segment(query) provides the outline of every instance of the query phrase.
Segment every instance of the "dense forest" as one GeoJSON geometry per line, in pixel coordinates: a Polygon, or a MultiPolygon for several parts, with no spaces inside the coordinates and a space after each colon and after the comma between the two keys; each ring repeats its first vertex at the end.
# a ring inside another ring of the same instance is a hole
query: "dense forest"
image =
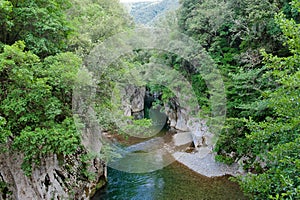
{"type": "Polygon", "coordinates": [[[219,68],[223,73],[227,94],[227,116],[226,123],[215,149],[218,153],[217,159],[229,163],[245,158],[243,162],[244,168],[250,172],[247,176],[241,177],[238,181],[245,192],[249,194],[255,199],[298,199],[300,194],[299,142],[300,130],[299,112],[300,92],[299,68],[300,20],[299,12],[300,6],[300,1],[241,1],[237,0],[223,1],[206,1],[186,0],[181,2],[182,6],[178,13],[178,23],[180,30],[193,37],[202,44],[218,64],[219,68]]]}
{"type": "MultiPolygon", "coordinates": [[[[43,159],[55,154],[63,160],[69,155],[74,155],[82,152],[78,160],[81,164],[79,168],[80,174],[76,175],[76,185],[81,180],[89,180],[90,176],[86,169],[86,153],[81,142],[81,137],[75,126],[72,110],[72,93],[73,87],[76,83],[78,69],[82,66],[84,58],[97,43],[120,31],[133,26],[129,16],[117,0],[104,0],[90,1],[72,0],[68,1],[56,0],[51,1],[43,0],[36,0],[15,1],[0,0],[0,79],[1,83],[0,90],[0,152],[7,157],[16,157],[15,151],[24,154],[22,168],[25,174],[30,177],[33,170],[43,163],[43,159]]],[[[1,163],[0,184],[0,198],[18,198],[18,194],[12,194],[14,187],[13,182],[8,183],[3,180],[5,165],[1,163]]],[[[67,184],[71,192],[73,185],[67,184]]],[[[29,189],[23,184],[24,190],[29,189]]],[[[43,197],[33,197],[38,199],[43,197]]]]}
{"type": "MultiPolygon", "coordinates": [[[[178,11],[169,13],[155,22],[155,26],[166,28],[186,35],[192,38],[204,48],[213,59],[222,75],[226,91],[227,105],[226,120],[214,150],[217,154],[216,159],[227,164],[239,162],[248,174],[233,179],[251,199],[300,199],[300,57],[300,2],[296,0],[181,0],[178,11]]],[[[73,86],[79,84],[77,73],[86,57],[95,46],[115,34],[132,29],[136,26],[118,0],[54,0],[50,1],[40,0],[0,0],[0,153],[9,152],[19,152],[24,154],[22,168],[27,176],[31,176],[33,168],[40,166],[42,158],[50,154],[65,155],[75,154],[85,148],[81,143],[81,136],[76,128],[72,111],[72,98],[73,86]]],[[[119,68],[124,64],[135,67],[154,62],[162,63],[182,73],[191,84],[196,94],[199,105],[205,116],[210,110],[210,94],[201,73],[185,60],[176,55],[155,50],[147,51],[136,50],[135,54],[122,59],[119,63],[113,63],[109,72],[121,76],[127,73],[119,68]]],[[[121,132],[111,118],[112,105],[108,95],[112,92],[113,80],[106,80],[112,75],[104,74],[100,92],[101,100],[98,110],[100,126],[107,131],[121,132]]],[[[175,95],[165,87],[150,84],[146,87],[152,92],[162,92],[163,98],[159,101],[171,102],[175,95]]],[[[8,193],[8,186],[0,177],[0,194],[8,193]]],[[[148,120],[140,121],[141,126],[147,126],[148,120]]],[[[135,17],[143,16],[140,10],[135,17]]]]}

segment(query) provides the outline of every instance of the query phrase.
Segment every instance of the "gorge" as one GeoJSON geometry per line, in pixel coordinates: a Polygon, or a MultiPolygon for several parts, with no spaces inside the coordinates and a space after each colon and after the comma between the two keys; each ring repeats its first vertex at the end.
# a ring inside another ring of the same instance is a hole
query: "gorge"
{"type": "Polygon", "coordinates": [[[135,199],[163,200],[198,199],[300,199],[300,75],[299,71],[300,49],[300,0],[141,0],[0,0],[0,200],[51,200],[72,199],[76,200],[135,199]]]}

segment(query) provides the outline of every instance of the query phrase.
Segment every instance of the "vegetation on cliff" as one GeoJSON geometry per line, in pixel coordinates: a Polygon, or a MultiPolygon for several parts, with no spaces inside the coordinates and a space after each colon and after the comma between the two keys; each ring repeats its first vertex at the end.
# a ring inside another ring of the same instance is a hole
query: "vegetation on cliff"
{"type": "Polygon", "coordinates": [[[286,0],[280,1],[243,1],[235,0],[225,1],[221,0],[211,1],[183,0],[178,16],[181,30],[193,37],[203,45],[218,64],[219,68],[222,72],[226,86],[227,94],[227,117],[226,124],[216,146],[219,160],[229,163],[242,159],[245,170],[252,172],[248,176],[239,178],[239,182],[246,193],[255,199],[296,199],[300,197],[299,141],[300,137],[299,104],[300,87],[299,74],[299,48],[300,40],[299,27],[300,17],[299,12],[300,6],[299,1],[290,1],[286,0]]]}
{"type": "MultiPolygon", "coordinates": [[[[266,0],[180,0],[181,7],[175,15],[169,14],[158,26],[167,27],[190,36],[205,49],[214,60],[222,74],[226,89],[227,107],[227,120],[214,150],[218,153],[217,160],[228,163],[240,161],[249,175],[235,179],[252,199],[300,199],[300,87],[300,75],[299,71],[300,59],[300,3],[296,0],[280,0],[276,1],[266,0]]],[[[132,27],[131,21],[117,0],[53,0],[49,1],[41,0],[0,0],[0,148],[1,152],[15,151],[24,153],[23,170],[30,176],[33,166],[38,166],[42,158],[50,154],[66,155],[73,154],[82,147],[80,135],[77,131],[72,116],[72,86],[77,84],[77,72],[86,56],[96,44],[121,31],[132,27]]],[[[121,61],[130,66],[139,66],[144,64],[161,63],[181,72],[191,82],[202,110],[209,113],[210,109],[209,100],[210,95],[202,75],[191,64],[175,55],[157,51],[147,52],[137,50],[135,55],[121,61]]],[[[112,81],[103,86],[100,94],[104,102],[99,109],[101,124],[106,129],[115,129],[108,118],[111,105],[104,94],[111,91],[112,81]]],[[[166,88],[155,85],[148,85],[148,89],[154,92],[162,92],[164,102],[171,103],[175,95],[166,88]]],[[[118,63],[114,63],[116,68],[111,68],[112,71],[118,69],[118,63]]],[[[8,188],[0,181],[0,188],[8,188]]],[[[123,73],[113,71],[119,75],[123,73]]]]}
{"type": "Polygon", "coordinates": [[[75,153],[82,148],[80,134],[76,129],[72,113],[72,92],[74,84],[77,84],[77,73],[82,64],[82,60],[96,43],[130,26],[129,17],[117,1],[105,0],[92,1],[88,0],[83,1],[71,0],[64,1],[60,0],[47,1],[43,0],[26,0],[22,1],[6,0],[0,0],[0,125],[0,153],[9,152],[20,152],[24,154],[24,159],[22,167],[25,173],[30,176],[33,168],[41,164],[41,159],[54,154],[67,156],[75,153]]]}

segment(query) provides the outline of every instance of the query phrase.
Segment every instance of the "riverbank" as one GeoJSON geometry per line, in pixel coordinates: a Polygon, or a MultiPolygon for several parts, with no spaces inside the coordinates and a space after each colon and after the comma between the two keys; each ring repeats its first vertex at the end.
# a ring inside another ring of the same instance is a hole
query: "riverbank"
{"type": "Polygon", "coordinates": [[[243,173],[243,172],[239,167],[237,163],[235,163],[231,165],[230,166],[222,163],[217,162],[214,157],[214,153],[211,152],[204,156],[204,158],[201,152],[190,153],[182,152],[177,152],[173,154],[173,155],[176,160],[190,169],[199,174],[208,177],[218,177],[228,175],[235,176],[244,174],[243,173]]]}
{"type": "MultiPolygon", "coordinates": [[[[226,175],[230,175],[235,176],[240,175],[244,173],[237,163],[232,164],[230,166],[223,163],[217,162],[215,159],[215,154],[210,146],[204,146],[193,149],[193,151],[186,151],[186,148],[176,151],[172,154],[175,160],[181,163],[197,173],[207,177],[218,177],[226,175]]],[[[173,135],[172,141],[173,145],[179,147],[179,146],[184,147],[190,146],[193,141],[192,136],[190,132],[180,132],[173,135]]]]}
{"type": "MultiPolygon", "coordinates": [[[[139,138],[135,138],[131,137],[126,139],[120,136],[111,136],[119,142],[127,146],[127,151],[132,152],[136,151],[145,152],[152,152],[155,150],[166,150],[170,157],[170,155],[174,158],[173,161],[177,161],[184,165],[188,168],[201,175],[208,177],[220,177],[226,175],[236,176],[244,174],[243,170],[239,166],[237,163],[231,165],[227,165],[223,163],[217,162],[215,159],[215,154],[210,147],[203,147],[197,148],[192,151],[189,151],[192,141],[192,135],[188,132],[176,133],[176,134],[168,132],[164,134],[160,137],[155,137],[147,140],[139,138]]],[[[161,153],[161,151],[157,151],[157,153],[161,153]]]]}

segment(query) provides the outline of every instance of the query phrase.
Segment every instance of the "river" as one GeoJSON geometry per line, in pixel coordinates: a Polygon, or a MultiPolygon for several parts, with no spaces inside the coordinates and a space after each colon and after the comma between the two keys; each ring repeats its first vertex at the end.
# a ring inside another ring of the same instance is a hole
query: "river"
{"type": "Polygon", "coordinates": [[[175,162],[170,165],[160,170],[149,173],[139,174],[122,172],[112,168],[108,168],[108,181],[107,185],[96,193],[92,200],[109,200],[113,199],[118,200],[240,200],[247,199],[240,190],[237,184],[228,180],[229,176],[225,176],[216,178],[208,178],[198,174],[178,162],[175,162]]]}
{"type": "MultiPolygon", "coordinates": [[[[216,178],[209,178],[196,173],[184,165],[176,161],[161,169],[146,173],[128,173],[123,171],[119,171],[113,168],[108,167],[108,182],[106,186],[98,191],[92,199],[93,200],[240,200],[247,199],[243,194],[237,184],[228,180],[229,176],[218,177],[216,178]]],[[[119,144],[123,144],[124,148],[129,147],[130,149],[133,147],[139,149],[139,146],[150,146],[155,144],[157,139],[161,139],[162,136],[166,142],[170,142],[174,134],[165,127],[158,135],[151,139],[145,139],[130,137],[126,139],[119,135],[111,136],[119,142],[119,144]]]]}

